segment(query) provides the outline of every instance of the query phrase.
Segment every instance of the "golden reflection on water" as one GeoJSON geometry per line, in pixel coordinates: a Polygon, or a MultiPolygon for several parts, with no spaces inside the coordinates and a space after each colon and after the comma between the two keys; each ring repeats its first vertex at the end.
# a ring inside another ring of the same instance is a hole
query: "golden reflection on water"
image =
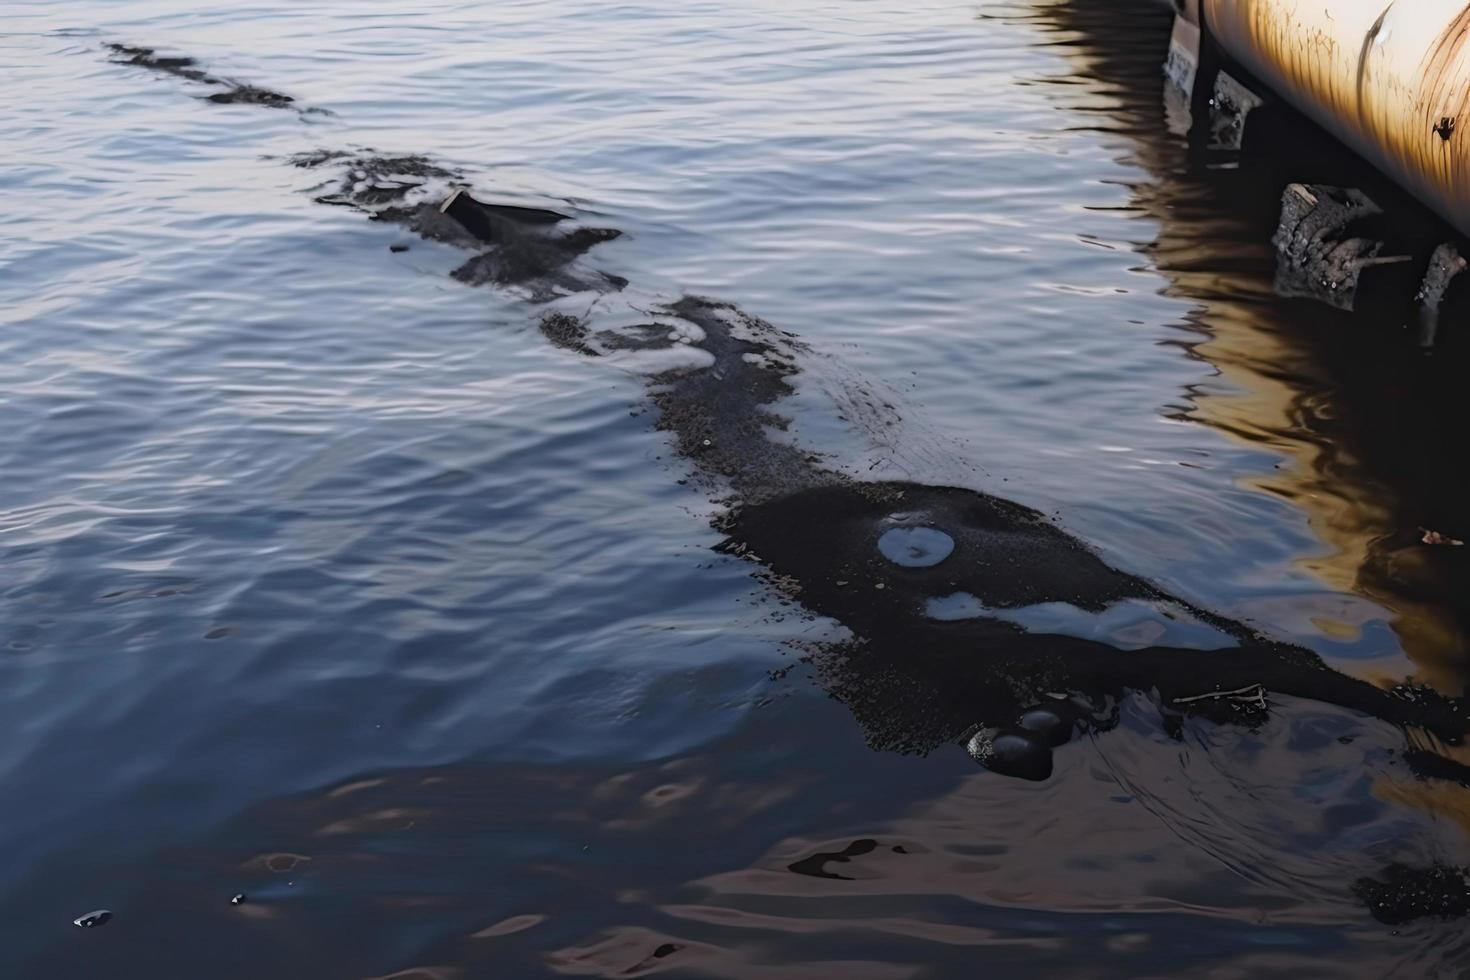
{"type": "MultiPolygon", "coordinates": [[[[1427,779],[1408,772],[1378,773],[1372,781],[1372,796],[1383,802],[1416,810],[1450,826],[1456,827],[1466,840],[1470,840],[1470,787],[1447,779],[1427,779]]],[[[1470,766],[1470,745],[1451,746],[1425,732],[1413,730],[1407,733],[1411,748],[1435,754],[1464,766],[1470,766]]]]}
{"type": "Polygon", "coordinates": [[[1375,606],[1387,611],[1404,657],[1388,655],[1356,667],[1358,672],[1388,682],[1400,681],[1406,673],[1449,694],[1460,694],[1466,681],[1459,659],[1465,638],[1449,609],[1373,584],[1370,569],[1386,561],[1394,563],[1393,577],[1408,580],[1430,573],[1424,554],[1385,543],[1405,533],[1397,514],[1395,489],[1372,475],[1348,444],[1314,437],[1311,421],[1333,411],[1332,393],[1313,384],[1312,351],[1295,344],[1292,333],[1266,317],[1244,315],[1223,303],[1213,303],[1200,320],[1208,326],[1210,339],[1195,348],[1239,393],[1208,394],[1196,398],[1194,418],[1233,437],[1286,454],[1289,460],[1271,471],[1243,479],[1243,485],[1288,501],[1305,513],[1313,533],[1323,541],[1324,551],[1299,557],[1296,563],[1336,591],[1362,596],[1371,603],[1346,606],[1337,614],[1325,609],[1311,618],[1320,633],[1333,638],[1354,638],[1367,617],[1377,617],[1375,606]]]}
{"type": "MultiPolygon", "coordinates": [[[[1349,419],[1377,410],[1373,400],[1394,395],[1360,384],[1349,391],[1324,349],[1323,324],[1338,315],[1275,298],[1271,286],[1273,258],[1262,216],[1271,215],[1283,184],[1242,179],[1225,169],[1213,174],[1190,162],[1176,119],[1168,114],[1160,65],[1171,17],[1166,7],[1137,0],[1126,8],[1066,0],[1048,0],[1019,15],[1058,42],[1070,65],[1056,96],[1070,108],[1105,113],[1098,128],[1127,137],[1119,144],[1127,160],[1146,169],[1149,180],[1132,189],[1138,213],[1157,225],[1157,237],[1142,249],[1169,282],[1167,292],[1198,304],[1188,324],[1200,337],[1188,349],[1219,372],[1220,382],[1190,391],[1187,417],[1250,447],[1285,457],[1275,468],[1240,478],[1241,486],[1287,501],[1303,514],[1322,547],[1295,562],[1339,596],[1284,598],[1278,609],[1255,603],[1251,611],[1305,635],[1350,642],[1373,620],[1388,620],[1400,648],[1336,666],[1360,676],[1389,683],[1411,678],[1450,694],[1462,694],[1467,682],[1463,653],[1466,637],[1454,607],[1453,588],[1419,540],[1413,510],[1404,503],[1405,480],[1423,479],[1423,471],[1403,472],[1365,460],[1361,444],[1366,438],[1349,419]]],[[[1398,356],[1405,341],[1385,324],[1379,341],[1386,356],[1398,356]]]]}

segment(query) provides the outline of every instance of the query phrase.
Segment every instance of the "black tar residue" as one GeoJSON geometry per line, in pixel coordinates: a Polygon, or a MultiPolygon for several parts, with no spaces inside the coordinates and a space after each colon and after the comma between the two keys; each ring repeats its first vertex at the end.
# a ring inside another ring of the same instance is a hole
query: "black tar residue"
{"type": "Polygon", "coordinates": [[[813,877],[840,880],[853,880],[850,876],[845,875],[829,870],[828,864],[848,864],[853,857],[863,856],[876,850],[879,844],[874,840],[865,838],[854,841],[841,851],[833,852],[816,852],[787,866],[789,871],[813,877]]]}
{"type": "Polygon", "coordinates": [[[1371,914],[1382,923],[1394,925],[1425,917],[1449,918],[1462,916],[1470,911],[1470,877],[1464,869],[1435,865],[1424,868],[1412,868],[1399,863],[1386,868],[1377,878],[1363,878],[1354,884],[1354,892],[1367,906],[1371,914]]]}
{"type": "Polygon", "coordinates": [[[254,85],[226,79],[212,74],[199,67],[195,59],[189,57],[160,55],[152,48],[113,43],[104,45],[113,55],[112,60],[118,63],[132,65],[221,89],[202,98],[220,104],[242,104],[291,109],[303,112],[325,113],[319,109],[301,109],[291,96],[254,85]]]}
{"type": "Polygon", "coordinates": [[[321,187],[315,198],[320,203],[349,207],[366,213],[371,219],[403,225],[426,239],[448,243],[476,253],[450,274],[459,281],[472,286],[488,284],[520,288],[534,300],[544,301],[572,293],[617,291],[627,284],[621,277],[584,268],[576,261],[595,245],[620,237],[617,230],[583,225],[558,212],[545,209],[480,202],[461,188],[431,199],[415,197],[415,192],[433,180],[445,185],[463,182],[463,175],[418,156],[383,156],[319,150],[290,157],[292,165],[313,170],[331,164],[338,168],[338,176],[321,187]]]}
{"type": "MultiPolygon", "coordinates": [[[[649,312],[649,322],[605,331],[564,312],[543,315],[539,330],[555,346],[590,357],[628,349],[671,349],[686,341],[703,352],[708,365],[667,371],[648,380],[658,426],[727,507],[715,524],[726,536],[718,550],[757,563],[770,583],[810,611],[841,622],[853,637],[810,655],[828,691],[848,706],[876,749],[923,753],[946,743],[963,742],[983,765],[1009,775],[1042,780],[1051,773],[1053,750],[1081,730],[1103,731],[1118,723],[1117,702],[1130,691],[1154,695],[1166,730],[1177,736],[1188,717],[1251,727],[1269,715],[1271,693],[1311,699],[1431,732],[1449,744],[1460,744],[1468,727],[1464,701],[1406,685],[1387,689],[1337,673],[1309,650],[1263,637],[1247,625],[1212,613],[1107,564],[1079,541],[1030,508],[964,488],[853,480],[775,434],[787,424],[775,406],[789,394],[807,348],[798,338],[728,304],[686,295],[649,312]],[[1060,602],[1095,612],[1123,599],[1169,604],[1233,639],[1234,647],[1210,651],[1159,646],[1123,651],[1096,640],[1031,632],[990,614],[948,623],[925,615],[929,599],[967,592],[989,611],[1060,602]],[[877,538],[896,524],[942,530],[955,544],[948,558],[926,567],[907,567],[882,557],[877,538]]],[[[619,236],[616,230],[583,224],[562,211],[484,202],[450,190],[464,175],[420,157],[316,150],[290,159],[297,167],[336,169],[315,197],[321,203],[345,206],[473,253],[452,275],[465,284],[513,287],[539,303],[570,294],[604,295],[622,289],[625,280],[585,266],[590,248],[619,236]]],[[[1383,921],[1467,911],[1463,873],[1450,869],[1389,869],[1386,882],[1360,881],[1358,892],[1383,921]]],[[[193,80],[217,83],[186,59],[156,59],[149,50],[113,48],[152,59],[139,63],[193,80]]]]}

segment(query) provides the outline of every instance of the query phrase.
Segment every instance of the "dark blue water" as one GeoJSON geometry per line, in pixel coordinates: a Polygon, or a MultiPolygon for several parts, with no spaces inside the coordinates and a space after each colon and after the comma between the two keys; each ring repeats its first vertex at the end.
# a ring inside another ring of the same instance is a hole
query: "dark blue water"
{"type": "MultiPolygon", "coordinates": [[[[1150,3],[743,3],[252,4],[89,1],[14,5],[1,28],[4,231],[0,246],[0,935],[7,976],[45,978],[642,975],[765,977],[1448,975],[1470,963],[1461,925],[1428,920],[1392,930],[1370,919],[1350,884],[1392,862],[1467,861],[1470,800],[1457,784],[1418,782],[1397,763],[1401,732],[1334,707],[1282,697],[1257,729],[1199,724],[1172,740],[1145,694],[1122,704],[1119,729],[1066,746],[1050,781],[1028,784],[982,772],[957,744],[921,758],[877,751],[799,657],[839,632],[714,546],[717,499],[650,421],[645,378],[660,356],[584,359],[547,343],[525,290],[469,288],[446,277],[463,255],[311,198],[323,176],[283,161],[319,146],[428,154],[503,201],[574,208],[626,233],[597,251],[598,267],[630,280],[618,308],[632,312],[687,291],[735,301],[807,343],[785,436],[852,476],[969,487],[1038,507],[1113,562],[1192,602],[1309,648],[1352,675],[1462,689],[1463,561],[1417,545],[1420,524],[1467,537],[1447,385],[1390,331],[1344,334],[1331,315],[1274,298],[1262,214],[1280,192],[1193,168],[1166,112],[1159,72],[1169,19],[1150,3]],[[107,61],[108,40],[187,52],[218,75],[271,85],[326,113],[208,104],[190,82],[107,61]],[[115,920],[85,932],[70,920],[102,906],[115,920]]],[[[1028,628],[1152,643],[1165,618],[1073,622],[1057,610],[1028,628]]]]}

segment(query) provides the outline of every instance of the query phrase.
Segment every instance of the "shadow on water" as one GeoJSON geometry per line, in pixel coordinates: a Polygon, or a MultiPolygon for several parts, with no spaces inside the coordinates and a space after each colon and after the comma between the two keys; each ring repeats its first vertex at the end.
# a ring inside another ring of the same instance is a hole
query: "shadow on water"
{"type": "MultiPolygon", "coordinates": [[[[1300,969],[1300,957],[1236,955],[1266,894],[1277,894],[1292,944],[1321,952],[1343,943],[1329,905],[1297,895],[1291,876],[1345,893],[1364,862],[1355,838],[1308,870],[1274,850],[1272,816],[1295,801],[1288,790],[1241,807],[1239,837],[1212,845],[1198,829],[1158,842],[1135,823],[1119,830],[1120,846],[1168,865],[1155,878],[1182,886],[1164,899],[1087,904],[1103,888],[1118,867],[1091,878],[1074,845],[1108,823],[1119,785],[1130,781],[1105,750],[1110,729],[1150,733],[1126,751],[1182,752],[1188,725],[1206,742],[1225,733],[1283,786],[1314,765],[1356,784],[1389,765],[1355,740],[1405,728],[1413,744],[1451,751],[1467,728],[1452,671],[1425,672],[1442,690],[1348,677],[1305,648],[1276,641],[1110,565],[1034,509],[964,488],[853,480],[786,438],[780,407],[810,351],[802,340],[729,304],[685,295],[635,307],[621,279],[595,269],[595,247],[618,233],[551,210],[482,202],[460,188],[464,177],[423,158],[327,150],[290,161],[328,174],[317,197],[472,253],[453,275],[462,283],[514,289],[547,308],[540,325],[549,343],[585,357],[655,356],[646,375],[657,424],[725,508],[716,519],[723,552],[751,561],[776,592],[843,627],[846,637],[809,650],[811,673],[860,723],[871,747],[921,755],[958,743],[986,767],[1024,780],[960,776],[945,761],[882,755],[846,771],[790,763],[789,744],[850,760],[834,724],[813,738],[812,718],[831,724],[834,708],[790,698],[712,754],[632,771],[455,768],[383,774],[256,808],[195,853],[171,853],[139,889],[148,918],[114,941],[113,955],[162,976],[172,968],[154,932],[176,915],[236,952],[218,976],[251,975],[261,964],[291,962],[306,975],[348,975],[373,963],[434,963],[390,975],[425,980],[503,972],[638,976],[679,969],[715,976],[965,976],[980,946],[1012,970],[1050,951],[1098,976],[1136,976],[1231,956],[1236,968],[1300,969]],[[888,820],[885,835],[803,842],[800,833],[819,821],[888,820]],[[1239,847],[1253,870],[1187,875],[1189,843],[1217,856],[1239,847]],[[1012,895],[985,876],[1009,849],[1022,879],[1012,895]],[[1132,930],[1085,924],[1090,912],[1127,907],[1132,930]],[[207,897],[203,879],[240,881],[242,903],[207,897]],[[899,788],[933,797],[925,812],[894,813],[899,788]],[[831,811],[794,816],[781,804],[806,793],[831,811]],[[1218,922],[1187,923],[1212,884],[1218,922]],[[1032,905],[1060,916],[1047,927],[1027,928],[1032,905]],[[1099,891],[1052,895],[1070,875],[1099,891]],[[774,783],[762,767],[776,751],[786,772],[774,783]],[[270,944],[242,943],[240,929],[264,931],[270,944]],[[831,908],[825,921],[790,906],[831,908]],[[973,826],[980,811],[997,813],[986,830],[973,826]],[[1052,814],[1029,828],[1018,812],[1052,814]],[[705,852],[722,840],[717,874],[705,852]],[[752,929],[769,945],[739,942],[752,929]]],[[[1274,302],[1258,284],[1266,263],[1258,223],[1228,205],[1244,179],[1198,174],[1164,136],[1158,70],[1162,14],[1078,3],[1041,6],[1025,15],[1088,65],[1109,117],[1157,179],[1137,197],[1163,228],[1149,253],[1184,295],[1220,272],[1205,249],[1234,240],[1253,244],[1234,273],[1250,285],[1228,291],[1242,321],[1272,310],[1290,339],[1277,341],[1336,397],[1331,420],[1361,434],[1362,444],[1334,437],[1297,480],[1382,486],[1380,526],[1414,515],[1453,533],[1462,515],[1437,488],[1415,496],[1422,477],[1460,478],[1458,464],[1395,470],[1438,441],[1390,448],[1392,424],[1352,401],[1369,376],[1359,361],[1392,343],[1344,321],[1274,302]]],[[[1332,527],[1358,542],[1351,582],[1434,609],[1453,626],[1462,611],[1392,574],[1404,542],[1349,523],[1332,527]]],[[[1230,353],[1204,293],[1193,353],[1230,371],[1261,368],[1260,352],[1230,353]]],[[[1197,397],[1197,418],[1242,438],[1268,438],[1271,423],[1238,414],[1230,394],[1197,397]]],[[[1133,788],[1160,815],[1233,798],[1218,784],[1133,788]]],[[[1441,397],[1426,393],[1399,402],[1398,425],[1424,424],[1441,397]]],[[[1383,354],[1401,380],[1446,369],[1450,355],[1431,362],[1383,354]]],[[[1279,410],[1296,427],[1320,394],[1286,397],[1279,410]]],[[[1338,816],[1361,834],[1393,823],[1377,811],[1338,816]]],[[[1133,776],[1165,763],[1144,757],[1127,768],[1133,776]]]]}

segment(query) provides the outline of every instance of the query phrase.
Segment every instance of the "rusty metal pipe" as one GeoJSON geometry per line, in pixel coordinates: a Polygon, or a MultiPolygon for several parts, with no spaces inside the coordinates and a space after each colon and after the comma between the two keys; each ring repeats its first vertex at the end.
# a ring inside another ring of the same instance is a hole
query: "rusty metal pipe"
{"type": "Polygon", "coordinates": [[[1180,5],[1182,19],[1200,21],[1223,53],[1424,202],[1464,234],[1470,235],[1470,56],[1470,4],[1464,0],[1188,0],[1180,5]]]}

